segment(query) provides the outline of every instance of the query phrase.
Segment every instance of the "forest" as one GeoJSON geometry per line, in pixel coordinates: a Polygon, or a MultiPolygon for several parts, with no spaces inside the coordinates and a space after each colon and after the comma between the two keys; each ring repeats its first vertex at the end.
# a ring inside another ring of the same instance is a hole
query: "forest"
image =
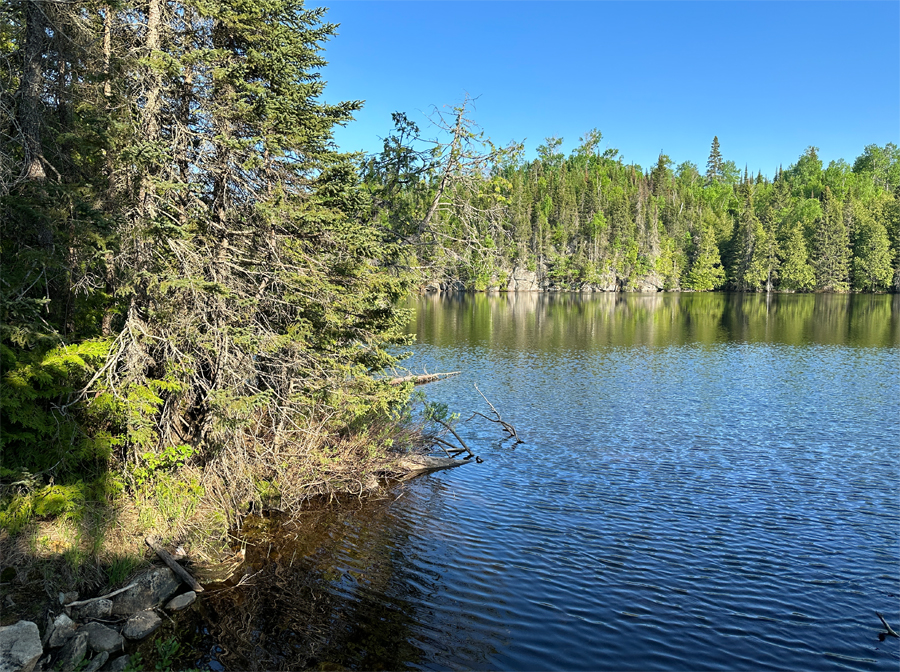
{"type": "Polygon", "coordinates": [[[379,156],[368,157],[363,166],[364,180],[376,198],[385,193],[379,216],[385,225],[419,244],[417,260],[431,278],[453,279],[468,290],[505,289],[512,269],[536,271],[544,289],[604,291],[780,291],[795,292],[896,291],[900,286],[900,206],[896,197],[900,178],[900,150],[893,144],[867,146],[851,165],[841,159],[825,166],[812,145],[787,169],[779,168],[773,178],[739,169],[734,161],[723,159],[718,137],[713,138],[705,173],[688,160],[679,164],[663,153],[649,170],[623,161],[617,148],[602,148],[602,134],[597,128],[586,133],[569,157],[558,151],[563,138],[547,137],[533,161],[524,160],[521,144],[497,148],[476,128],[469,99],[450,114],[436,113],[431,120],[443,137],[426,141],[417,125],[400,112],[379,156]]]}
{"type": "Polygon", "coordinates": [[[593,129],[569,157],[559,152],[560,138],[548,138],[533,161],[525,160],[521,145],[495,146],[474,123],[470,99],[431,118],[439,137],[429,141],[415,122],[399,112],[379,154],[368,156],[341,152],[332,139],[333,127],[349,123],[362,101],[324,103],[324,48],[337,27],[298,0],[129,0],[75,3],[17,0],[0,8],[0,264],[0,356],[2,387],[0,526],[15,534],[36,520],[62,518],[77,530],[104,529],[112,507],[133,506],[139,528],[224,535],[237,512],[274,504],[288,510],[312,495],[362,491],[368,475],[389,471],[392,450],[409,438],[411,386],[388,383],[405,343],[403,297],[432,283],[456,282],[473,291],[504,287],[516,268],[535,272],[548,288],[584,290],[895,291],[900,287],[900,151],[893,145],[865,147],[852,164],[837,160],[824,167],[814,146],[772,178],[739,170],[714,137],[706,169],[662,155],[650,169],[627,163],[593,129]]]}

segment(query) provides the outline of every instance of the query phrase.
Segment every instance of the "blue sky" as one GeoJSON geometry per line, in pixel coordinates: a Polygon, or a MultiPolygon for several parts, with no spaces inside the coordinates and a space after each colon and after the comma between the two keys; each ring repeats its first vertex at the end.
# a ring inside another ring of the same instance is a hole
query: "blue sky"
{"type": "Polygon", "coordinates": [[[339,33],[325,48],[326,101],[361,99],[366,103],[352,124],[335,132],[336,143],[345,151],[377,151],[391,127],[390,113],[403,110],[425,129],[432,106],[457,105],[466,93],[477,97],[475,119],[494,142],[524,141],[529,159],[548,135],[562,136],[567,154],[586,131],[597,127],[603,134],[603,147],[619,148],[626,161],[651,166],[661,150],[678,163],[691,160],[704,170],[713,136],[718,135],[724,158],[771,176],[778,165],[793,164],[809,144],[817,146],[824,162],[842,158],[851,163],[867,144],[897,143],[900,132],[900,2],[402,2],[328,0],[308,3],[330,7],[326,19],[340,24],[339,33]]]}

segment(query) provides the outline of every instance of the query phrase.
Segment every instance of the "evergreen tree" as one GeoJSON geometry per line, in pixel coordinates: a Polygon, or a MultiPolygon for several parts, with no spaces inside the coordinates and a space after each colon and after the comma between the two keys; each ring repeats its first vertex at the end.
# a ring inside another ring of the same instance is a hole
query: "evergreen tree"
{"type": "Polygon", "coordinates": [[[718,137],[714,136],[712,143],[710,152],[707,163],[707,169],[706,176],[707,184],[720,180],[723,176],[723,170],[724,164],[720,149],[718,137]]]}
{"type": "Polygon", "coordinates": [[[858,289],[865,291],[885,290],[891,283],[894,274],[892,264],[893,253],[891,249],[887,231],[883,225],[878,221],[866,209],[857,209],[856,217],[857,223],[853,259],[854,286],[858,289]]]}
{"type": "Polygon", "coordinates": [[[716,289],[725,282],[725,272],[721,264],[714,227],[710,222],[704,221],[693,239],[693,262],[685,279],[684,288],[696,291],[708,291],[716,289]]]}
{"type": "Polygon", "coordinates": [[[779,275],[779,289],[791,291],[811,291],[815,286],[815,274],[808,262],[808,255],[803,228],[799,225],[795,225],[790,230],[785,244],[781,247],[782,251],[779,275]]]}
{"type": "Polygon", "coordinates": [[[813,266],[815,270],[817,288],[835,291],[846,291],[848,287],[849,271],[849,238],[844,224],[841,203],[834,198],[830,189],[826,187],[822,199],[822,214],[816,222],[813,253],[813,266]]]}

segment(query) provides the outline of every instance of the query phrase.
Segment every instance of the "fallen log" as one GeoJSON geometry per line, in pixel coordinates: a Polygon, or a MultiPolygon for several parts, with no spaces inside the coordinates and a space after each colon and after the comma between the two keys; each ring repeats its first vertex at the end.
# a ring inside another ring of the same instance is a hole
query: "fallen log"
{"type": "Polygon", "coordinates": [[[398,385],[408,382],[412,382],[416,385],[424,384],[452,376],[460,374],[462,371],[451,372],[428,374],[413,374],[405,376],[393,378],[387,382],[391,385],[398,385]]]}
{"type": "Polygon", "coordinates": [[[428,456],[413,455],[402,458],[397,465],[408,472],[406,478],[416,476],[424,473],[456,467],[467,464],[467,461],[458,459],[428,456]]]}
{"type": "Polygon", "coordinates": [[[160,546],[153,537],[146,537],[145,542],[175,574],[195,592],[203,592],[203,588],[196,579],[181,566],[177,562],[171,554],[160,546]]]}

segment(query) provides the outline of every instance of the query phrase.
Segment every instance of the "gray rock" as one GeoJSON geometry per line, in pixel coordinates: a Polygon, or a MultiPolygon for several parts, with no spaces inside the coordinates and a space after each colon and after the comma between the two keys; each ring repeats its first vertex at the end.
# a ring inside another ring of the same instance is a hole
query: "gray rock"
{"type": "Polygon", "coordinates": [[[144,638],[153,633],[161,624],[161,619],[156,613],[151,610],[147,610],[136,614],[128,620],[123,630],[123,635],[129,639],[134,640],[139,640],[144,638]]]}
{"type": "MultiPolygon", "coordinates": [[[[184,609],[191,605],[196,599],[196,593],[193,591],[189,591],[172,599],[166,606],[166,609],[170,611],[179,611],[184,609]]],[[[377,486],[377,480],[376,482],[376,488],[377,486]]]]}
{"type": "Polygon", "coordinates": [[[45,644],[50,648],[57,648],[63,646],[69,639],[75,635],[77,626],[75,622],[65,614],[59,614],[48,628],[45,637],[45,644]]]}
{"type": "Polygon", "coordinates": [[[96,672],[108,661],[109,657],[109,653],[107,651],[103,651],[93,658],[89,664],[82,672],[96,672]]]}
{"type": "Polygon", "coordinates": [[[124,639],[117,631],[102,624],[98,623],[88,623],[80,628],[78,632],[83,632],[87,634],[88,638],[88,645],[90,649],[96,652],[117,652],[123,650],[124,646],[124,639]]]}
{"type": "Polygon", "coordinates": [[[128,665],[130,656],[124,655],[110,661],[102,668],[102,672],[123,672],[128,665]]]}
{"type": "Polygon", "coordinates": [[[23,620],[13,625],[0,627],[0,672],[31,672],[43,654],[43,649],[38,627],[35,623],[23,620]]]}
{"type": "Polygon", "coordinates": [[[510,292],[537,291],[540,289],[537,272],[533,271],[529,271],[520,267],[516,267],[510,275],[506,290],[510,292]]]}
{"type": "Polygon", "coordinates": [[[73,672],[85,657],[87,652],[88,634],[79,632],[73,637],[68,642],[61,650],[54,669],[58,669],[62,672],[73,672]]]}
{"type": "Polygon", "coordinates": [[[97,599],[75,607],[69,607],[70,613],[75,620],[82,621],[105,618],[111,615],[114,606],[112,601],[108,599],[97,599]]]}
{"type": "Polygon", "coordinates": [[[160,604],[171,596],[179,588],[179,580],[168,567],[158,567],[151,570],[139,578],[134,586],[114,597],[112,613],[116,615],[127,615],[146,610],[160,604]]]}
{"type": "Polygon", "coordinates": [[[74,592],[59,593],[59,601],[61,605],[66,605],[70,603],[78,600],[79,594],[73,591],[74,592]]]}

